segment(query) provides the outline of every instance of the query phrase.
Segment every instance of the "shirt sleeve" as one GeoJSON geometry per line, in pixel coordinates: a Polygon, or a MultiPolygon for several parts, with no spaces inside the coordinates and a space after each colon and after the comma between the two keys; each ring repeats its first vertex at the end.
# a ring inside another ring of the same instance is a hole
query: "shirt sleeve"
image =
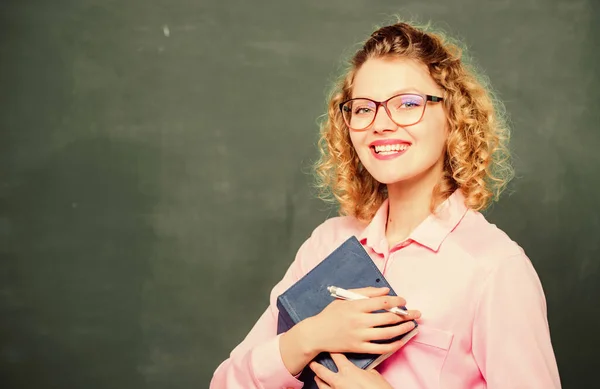
{"type": "Polygon", "coordinates": [[[270,304],[241,343],[234,348],[229,357],[219,365],[213,375],[210,385],[210,389],[273,389],[290,388],[297,389],[302,388],[303,384],[287,370],[282,360],[279,347],[280,336],[277,335],[277,328],[278,310],[276,304],[276,298],[299,279],[303,273],[302,268],[303,257],[312,252],[313,237],[310,237],[299,249],[295,259],[280,282],[275,285],[270,294],[270,304]]]}
{"type": "Polygon", "coordinates": [[[546,302],[541,283],[528,257],[524,253],[503,259],[487,277],[474,319],[472,347],[474,356],[481,372],[487,383],[488,389],[514,389],[518,388],[541,389],[560,389],[561,385],[556,361],[551,342],[546,309],[546,302]]]}

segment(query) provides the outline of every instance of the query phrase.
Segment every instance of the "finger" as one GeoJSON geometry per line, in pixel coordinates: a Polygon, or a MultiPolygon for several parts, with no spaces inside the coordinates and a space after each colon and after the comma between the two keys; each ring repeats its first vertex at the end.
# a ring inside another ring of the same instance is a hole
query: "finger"
{"type": "Polygon", "coordinates": [[[412,321],[411,321],[387,327],[377,328],[373,328],[365,332],[365,337],[369,340],[382,340],[391,339],[398,336],[403,335],[409,332],[415,328],[415,323],[412,321]]]}
{"type": "Polygon", "coordinates": [[[388,295],[389,291],[390,291],[388,287],[383,287],[379,288],[373,287],[366,287],[364,288],[360,288],[350,289],[349,291],[363,295],[368,297],[372,297],[383,296],[388,295]]]}
{"type": "Polygon", "coordinates": [[[385,310],[389,309],[393,307],[406,306],[406,301],[402,297],[385,295],[387,296],[379,296],[361,300],[356,300],[356,303],[360,308],[363,312],[373,312],[379,310],[385,310]]]}
{"type": "Polygon", "coordinates": [[[347,359],[347,358],[344,354],[338,353],[331,353],[331,356],[336,365],[338,369],[338,371],[340,371],[347,368],[351,366],[354,367],[355,365],[347,359]]]}
{"type": "Polygon", "coordinates": [[[335,377],[336,373],[333,372],[326,367],[322,365],[317,362],[311,362],[309,365],[310,369],[315,373],[315,375],[327,383],[329,383],[333,381],[335,377]]]}
{"type": "Polygon", "coordinates": [[[378,354],[378,355],[390,353],[394,353],[405,345],[412,337],[418,333],[418,328],[411,331],[401,339],[394,342],[382,344],[375,343],[369,342],[364,343],[362,347],[360,347],[360,352],[372,354],[378,354]]]}
{"type": "Polygon", "coordinates": [[[365,321],[365,323],[371,327],[376,327],[380,326],[393,325],[397,324],[411,320],[420,318],[421,315],[419,311],[414,310],[410,310],[408,315],[400,315],[390,312],[370,313],[365,321]]]}
{"type": "Polygon", "coordinates": [[[381,378],[381,374],[375,369],[367,369],[369,370],[365,370],[372,374],[376,376],[380,376],[381,378]]]}
{"type": "Polygon", "coordinates": [[[321,389],[331,389],[331,386],[330,386],[317,376],[315,378],[315,383],[316,383],[318,388],[321,389]]]}

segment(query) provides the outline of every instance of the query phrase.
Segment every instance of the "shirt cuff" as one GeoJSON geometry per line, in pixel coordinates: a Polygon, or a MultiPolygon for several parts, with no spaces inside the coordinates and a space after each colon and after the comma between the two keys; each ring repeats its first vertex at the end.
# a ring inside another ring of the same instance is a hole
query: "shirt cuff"
{"type": "Polygon", "coordinates": [[[281,357],[279,346],[279,340],[281,335],[279,335],[265,343],[258,346],[252,351],[251,362],[255,378],[258,382],[260,387],[267,389],[275,389],[286,388],[299,389],[303,387],[303,383],[290,373],[285,366],[281,357]]]}

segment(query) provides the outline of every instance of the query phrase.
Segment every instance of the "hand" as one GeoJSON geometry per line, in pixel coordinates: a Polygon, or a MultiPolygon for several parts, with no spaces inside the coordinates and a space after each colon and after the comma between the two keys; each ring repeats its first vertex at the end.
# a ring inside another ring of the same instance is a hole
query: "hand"
{"type": "Polygon", "coordinates": [[[337,300],[328,305],[323,311],[301,323],[310,336],[306,340],[311,346],[315,355],[323,351],[342,353],[346,352],[380,354],[384,354],[396,351],[404,344],[403,340],[385,344],[372,343],[371,340],[384,340],[393,338],[411,331],[414,327],[412,320],[420,317],[420,311],[411,310],[407,316],[398,315],[390,312],[374,313],[374,311],[388,309],[394,307],[403,306],[407,303],[403,298],[396,296],[388,296],[389,288],[370,288],[354,289],[353,291],[369,297],[369,299],[350,301],[337,300]],[[389,326],[382,328],[376,327],[389,326]]]}
{"type": "Polygon", "coordinates": [[[311,362],[309,366],[316,376],[315,381],[319,389],[393,389],[391,385],[374,369],[368,370],[362,370],[349,361],[343,354],[333,353],[331,355],[338,369],[337,373],[333,372],[326,367],[316,362],[311,362]]]}
{"type": "Polygon", "coordinates": [[[403,298],[395,296],[388,296],[389,288],[370,288],[355,289],[351,290],[371,298],[369,299],[350,301],[335,300],[317,315],[302,321],[281,336],[279,346],[283,363],[292,376],[297,374],[313,359],[321,352],[347,352],[379,354],[393,353],[403,346],[406,341],[400,340],[385,344],[372,343],[370,340],[389,339],[408,332],[415,328],[412,320],[420,317],[420,311],[411,310],[407,316],[401,316],[390,312],[376,313],[372,312],[397,306],[404,306],[406,302],[403,298]],[[375,328],[386,325],[392,325],[384,328],[375,328]]]}

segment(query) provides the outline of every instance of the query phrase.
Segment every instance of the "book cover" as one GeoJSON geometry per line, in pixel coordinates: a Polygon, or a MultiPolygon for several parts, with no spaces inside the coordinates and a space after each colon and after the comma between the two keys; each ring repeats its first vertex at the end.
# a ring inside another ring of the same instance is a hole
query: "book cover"
{"type": "MultiPolygon", "coordinates": [[[[356,237],[352,236],[337,248],[314,268],[278,297],[277,306],[279,310],[277,334],[285,332],[304,319],[318,314],[329,304],[335,300],[330,294],[327,288],[333,285],[346,289],[353,289],[367,287],[389,287],[389,295],[397,296],[394,290],[384,277],[356,237]]],[[[346,357],[357,366],[362,369],[373,368],[389,356],[359,353],[345,353],[346,357]]],[[[321,353],[314,359],[336,373],[338,369],[328,353],[321,353]]],[[[306,367],[299,379],[305,383],[304,388],[316,388],[314,381],[314,375],[311,369],[306,367]]],[[[406,336],[410,337],[414,334],[414,330],[406,334],[390,339],[376,342],[386,343],[398,340],[406,336]]],[[[415,320],[415,330],[417,325],[415,320]]]]}

